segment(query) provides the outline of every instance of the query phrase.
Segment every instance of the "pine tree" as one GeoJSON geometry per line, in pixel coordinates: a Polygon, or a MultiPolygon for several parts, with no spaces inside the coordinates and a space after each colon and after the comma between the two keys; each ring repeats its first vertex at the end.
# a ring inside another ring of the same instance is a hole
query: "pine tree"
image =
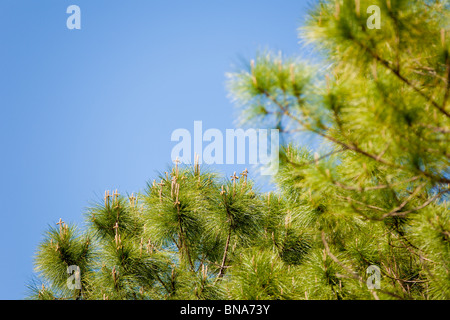
{"type": "Polygon", "coordinates": [[[86,229],[82,231],[61,221],[47,232],[36,253],[36,265],[42,284],[31,286],[31,298],[46,299],[450,299],[450,214],[447,203],[449,191],[450,76],[449,3],[445,1],[365,0],[338,1],[321,1],[313,8],[300,34],[302,40],[313,45],[322,58],[321,65],[269,53],[261,54],[244,70],[229,75],[229,89],[240,111],[241,124],[278,128],[290,142],[280,149],[280,170],[274,178],[276,192],[262,193],[257,190],[247,170],[224,180],[213,172],[203,172],[197,162],[192,168],[176,165],[148,185],[141,194],[128,196],[106,192],[104,201],[91,208],[86,215],[86,229]],[[67,268],[72,265],[79,266],[81,289],[69,289],[67,285],[67,268]],[[381,15],[380,29],[369,29],[367,9],[372,5],[379,6],[381,15]],[[321,147],[316,153],[301,143],[306,134],[320,138],[321,147]],[[380,288],[368,286],[371,265],[380,269],[380,288]]]}

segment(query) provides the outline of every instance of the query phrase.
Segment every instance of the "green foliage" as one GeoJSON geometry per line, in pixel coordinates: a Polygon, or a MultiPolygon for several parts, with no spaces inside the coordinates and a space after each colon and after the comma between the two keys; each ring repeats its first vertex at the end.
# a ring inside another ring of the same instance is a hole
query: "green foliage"
{"type": "Polygon", "coordinates": [[[241,124],[278,128],[291,143],[282,146],[280,153],[280,170],[274,178],[277,192],[261,193],[256,188],[246,172],[225,180],[210,172],[201,172],[198,163],[192,169],[176,166],[149,184],[142,194],[126,197],[105,192],[105,201],[91,208],[86,215],[86,232],[80,232],[74,227],[60,224],[58,228],[50,228],[36,253],[36,269],[44,284],[34,286],[31,298],[52,299],[450,299],[450,216],[448,206],[449,183],[450,77],[449,3],[445,1],[320,1],[311,11],[305,26],[300,31],[303,42],[312,44],[323,57],[324,66],[316,66],[310,62],[264,52],[251,62],[248,69],[229,75],[228,87],[240,113],[241,124]],[[70,264],[80,266],[82,290],[67,289],[67,268],[70,264]],[[302,146],[302,140],[293,132],[303,132],[319,137],[323,145],[317,153],[302,146]],[[381,29],[368,29],[366,8],[377,4],[381,11],[381,29]],[[380,289],[369,289],[367,268],[374,265],[381,270],[380,289]]]}

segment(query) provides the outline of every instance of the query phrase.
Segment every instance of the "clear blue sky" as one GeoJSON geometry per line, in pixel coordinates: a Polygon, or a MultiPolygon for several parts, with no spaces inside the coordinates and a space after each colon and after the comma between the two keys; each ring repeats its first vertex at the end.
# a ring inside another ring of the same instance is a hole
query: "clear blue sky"
{"type": "Polygon", "coordinates": [[[290,55],[302,54],[297,37],[297,28],[301,25],[310,1],[290,0],[224,0],[220,1],[150,0],[117,1],[105,0],[0,0],[0,146],[1,196],[0,259],[0,299],[21,299],[25,297],[27,282],[33,274],[33,255],[48,224],[54,224],[61,217],[64,221],[82,224],[84,211],[91,201],[101,198],[105,189],[119,189],[121,193],[141,191],[147,181],[154,178],[156,171],[164,171],[170,162],[171,150],[175,143],[170,141],[171,132],[179,127],[192,130],[194,120],[202,120],[204,128],[234,128],[233,108],[224,85],[226,72],[236,71],[241,58],[251,59],[259,49],[269,48],[290,55]],[[66,7],[76,3],[81,9],[82,30],[68,30],[66,26],[66,7]]]}

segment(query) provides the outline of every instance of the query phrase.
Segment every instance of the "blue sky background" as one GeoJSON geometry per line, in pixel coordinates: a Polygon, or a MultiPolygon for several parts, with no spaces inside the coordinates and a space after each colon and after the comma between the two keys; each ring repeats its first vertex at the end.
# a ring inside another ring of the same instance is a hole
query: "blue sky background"
{"type": "MultiPolygon", "coordinates": [[[[156,177],[156,171],[164,171],[170,162],[171,149],[176,143],[170,141],[172,131],[178,128],[193,130],[193,120],[202,120],[204,129],[215,128],[223,130],[234,127],[234,112],[225,87],[225,73],[238,70],[240,59],[252,59],[258,50],[268,48],[289,55],[303,55],[296,31],[301,24],[311,1],[287,0],[228,0],[224,1],[142,0],[125,1],[87,0],[27,0],[1,0],[0,5],[0,169],[1,175],[0,194],[2,206],[0,213],[0,299],[21,299],[25,297],[27,284],[33,273],[33,255],[48,225],[56,223],[60,216],[64,221],[82,224],[84,211],[90,202],[100,199],[105,189],[119,189],[121,194],[142,191],[146,182],[156,177]],[[75,3],[81,8],[82,30],[68,30],[66,26],[66,7],[75,3]]],[[[221,170],[230,175],[234,169],[224,166],[221,170]]]]}

